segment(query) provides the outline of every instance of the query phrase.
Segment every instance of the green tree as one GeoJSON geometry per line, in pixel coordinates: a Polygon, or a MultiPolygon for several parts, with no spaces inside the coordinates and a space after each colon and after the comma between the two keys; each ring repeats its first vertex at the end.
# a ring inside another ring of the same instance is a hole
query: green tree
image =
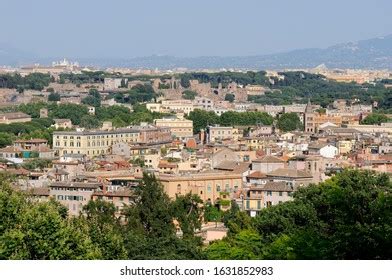
{"type": "Polygon", "coordinates": [[[100,107],[101,103],[101,98],[100,94],[97,89],[93,89],[95,88],[91,89],[90,88],[88,96],[83,99],[82,102],[84,104],[89,105],[95,107],[100,107]]]}
{"type": "Polygon", "coordinates": [[[190,100],[194,100],[197,95],[197,92],[189,90],[186,90],[182,92],[182,98],[190,100]]]}
{"type": "Polygon", "coordinates": [[[187,238],[181,239],[177,237],[174,222],[176,218],[180,221],[186,230],[197,225],[194,219],[199,208],[188,208],[195,202],[193,197],[188,197],[187,199],[181,198],[179,202],[172,204],[172,202],[164,191],[162,186],[153,175],[145,173],[142,180],[135,191],[136,198],[135,205],[124,208],[124,214],[126,221],[126,225],[124,229],[124,234],[125,242],[128,253],[128,258],[133,259],[198,259],[202,257],[202,253],[200,249],[200,240],[193,238],[187,238]],[[185,221],[186,217],[185,211],[193,217],[191,221],[185,221]]]}
{"type": "Polygon", "coordinates": [[[223,218],[229,229],[228,237],[209,246],[206,250],[207,258],[214,259],[360,259],[389,259],[391,255],[392,218],[391,214],[392,196],[392,186],[390,178],[386,175],[368,171],[352,170],[345,170],[325,182],[297,190],[294,195],[294,200],[264,209],[254,218],[244,222],[243,217],[238,220],[237,213],[243,213],[234,208],[223,218]],[[253,239],[249,244],[241,242],[253,239]]]}
{"type": "Polygon", "coordinates": [[[0,148],[2,148],[12,144],[13,142],[14,136],[13,138],[12,134],[4,132],[0,132],[0,148]]]}
{"type": "Polygon", "coordinates": [[[243,230],[237,234],[232,238],[228,239],[224,239],[213,243],[206,249],[207,258],[211,260],[239,260],[260,259],[262,256],[262,240],[260,235],[256,231],[252,230],[243,230]]]}
{"type": "Polygon", "coordinates": [[[56,101],[60,101],[61,98],[59,93],[51,92],[48,96],[48,101],[52,101],[54,102],[56,101]]]}
{"type": "Polygon", "coordinates": [[[217,207],[208,203],[208,204],[205,205],[204,210],[204,221],[207,222],[214,222],[216,223],[221,221],[222,220],[223,212],[217,207]]]}
{"type": "Polygon", "coordinates": [[[382,123],[389,122],[390,120],[386,115],[377,113],[373,113],[371,114],[370,114],[363,119],[361,123],[367,125],[379,125],[382,123]]]}
{"type": "Polygon", "coordinates": [[[302,129],[303,125],[298,116],[296,113],[284,113],[279,117],[277,122],[277,126],[280,130],[284,132],[298,130],[298,129],[302,129]]]}
{"type": "Polygon", "coordinates": [[[198,133],[201,129],[205,129],[208,125],[218,124],[219,122],[219,118],[214,112],[210,112],[202,110],[197,109],[193,111],[192,111],[187,118],[193,121],[193,125],[194,133],[198,133]]]}
{"type": "Polygon", "coordinates": [[[121,79],[121,83],[120,87],[123,88],[127,88],[128,87],[128,83],[125,79],[121,79]]]}
{"type": "Polygon", "coordinates": [[[118,218],[115,217],[116,209],[113,203],[98,200],[96,201],[90,200],[88,204],[83,207],[83,213],[87,216],[79,216],[80,224],[87,224],[87,229],[90,237],[96,247],[99,248],[103,259],[127,259],[127,253],[122,235],[120,222],[118,218]]]}
{"type": "Polygon", "coordinates": [[[172,205],[173,209],[173,216],[178,222],[183,233],[184,238],[194,238],[194,232],[201,229],[202,213],[203,211],[201,206],[203,202],[199,196],[195,194],[188,193],[184,195],[177,195],[175,200],[172,205]]]}
{"type": "Polygon", "coordinates": [[[102,125],[100,121],[94,116],[88,115],[86,115],[82,117],[80,121],[80,126],[81,126],[87,129],[91,129],[100,127],[102,125]]]}
{"type": "Polygon", "coordinates": [[[90,238],[78,227],[74,227],[71,219],[63,216],[63,208],[57,203],[53,201],[45,202],[34,202],[25,195],[12,189],[6,181],[0,181],[0,211],[1,215],[0,226],[0,259],[96,259],[101,257],[99,251],[92,243],[90,238]]]}
{"type": "Polygon", "coordinates": [[[232,103],[232,101],[233,103],[235,99],[235,95],[233,94],[228,93],[228,94],[225,95],[225,101],[228,101],[232,103]]]}

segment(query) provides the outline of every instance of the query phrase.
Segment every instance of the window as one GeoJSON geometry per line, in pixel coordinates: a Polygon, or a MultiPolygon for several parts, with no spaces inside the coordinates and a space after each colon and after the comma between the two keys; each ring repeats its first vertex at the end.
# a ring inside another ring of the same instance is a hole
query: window
{"type": "Polygon", "coordinates": [[[272,206],[272,202],[271,201],[267,201],[266,204],[267,207],[271,207],[272,206]]]}
{"type": "Polygon", "coordinates": [[[281,191],[279,191],[279,196],[283,196],[283,192],[281,191]]]}
{"type": "Polygon", "coordinates": [[[217,185],[216,187],[216,191],[219,192],[221,191],[221,189],[220,185],[217,185]]]}
{"type": "Polygon", "coordinates": [[[261,202],[259,199],[257,202],[257,209],[261,209],[261,202]]]}
{"type": "Polygon", "coordinates": [[[272,196],[272,191],[267,191],[267,196],[272,196]]]}
{"type": "Polygon", "coordinates": [[[249,209],[250,207],[250,202],[248,199],[246,202],[246,209],[249,209]]]}

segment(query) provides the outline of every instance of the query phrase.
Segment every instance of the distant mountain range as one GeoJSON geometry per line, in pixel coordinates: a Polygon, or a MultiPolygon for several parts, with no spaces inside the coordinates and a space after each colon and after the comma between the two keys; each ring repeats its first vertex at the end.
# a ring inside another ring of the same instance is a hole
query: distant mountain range
{"type": "MultiPolygon", "coordinates": [[[[222,57],[216,56],[190,57],[158,56],[151,56],[128,59],[92,58],[93,59],[73,58],[79,61],[81,65],[91,65],[105,67],[114,66],[135,68],[164,69],[184,68],[193,69],[214,69],[225,68],[230,69],[234,68],[245,69],[283,69],[306,68],[312,68],[322,64],[329,68],[351,68],[392,69],[392,34],[387,36],[354,42],[339,44],[323,49],[318,48],[294,50],[292,51],[267,55],[222,57]]],[[[60,58],[40,58],[31,54],[8,47],[0,48],[0,65],[20,65],[34,62],[47,63],[53,60],[57,60],[60,58]]]]}

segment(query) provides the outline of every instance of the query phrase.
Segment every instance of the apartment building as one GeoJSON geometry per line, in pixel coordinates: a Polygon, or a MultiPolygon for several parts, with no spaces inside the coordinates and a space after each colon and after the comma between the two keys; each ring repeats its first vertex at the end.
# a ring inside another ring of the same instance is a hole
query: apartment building
{"type": "Polygon", "coordinates": [[[163,186],[165,191],[169,196],[171,198],[175,198],[177,194],[184,194],[189,193],[198,194],[203,201],[207,202],[215,203],[219,200],[224,199],[230,199],[231,195],[242,187],[242,173],[229,172],[223,171],[209,171],[207,172],[193,173],[181,175],[161,174],[159,175],[159,179],[163,186]]]}
{"type": "Polygon", "coordinates": [[[50,191],[50,196],[52,197],[66,207],[71,215],[78,215],[83,208],[92,198],[94,191],[102,190],[102,183],[94,183],[72,182],[68,182],[55,182],[51,183],[49,187],[50,191]]]}
{"type": "Polygon", "coordinates": [[[197,95],[193,101],[194,104],[201,107],[204,110],[212,110],[214,107],[214,101],[212,99],[204,97],[198,97],[197,95]]]}
{"type": "Polygon", "coordinates": [[[206,133],[208,143],[212,143],[226,139],[232,139],[233,141],[237,141],[239,137],[238,129],[236,128],[231,127],[213,126],[208,126],[207,129],[207,135],[206,133]]]}
{"type": "Polygon", "coordinates": [[[204,108],[200,105],[195,104],[190,100],[185,100],[181,99],[179,100],[163,100],[162,103],[147,103],[146,106],[147,109],[153,112],[170,113],[176,113],[181,112],[187,114],[198,108],[200,109],[204,108]]]}
{"type": "Polygon", "coordinates": [[[84,154],[88,156],[95,156],[103,154],[108,154],[112,152],[112,146],[118,143],[151,145],[158,144],[169,143],[171,140],[171,136],[170,129],[165,127],[143,126],[134,126],[136,127],[125,128],[105,131],[101,130],[93,131],[55,131],[53,135],[53,148],[56,152],[57,155],[62,156],[65,154],[84,154]]]}
{"type": "Polygon", "coordinates": [[[110,131],[55,131],[53,134],[53,149],[55,150],[57,155],[62,156],[65,154],[84,154],[88,156],[94,156],[111,153],[111,148],[113,144],[121,142],[130,143],[137,143],[139,140],[139,130],[131,128],[127,128],[123,129],[119,129],[110,131]]]}
{"type": "Polygon", "coordinates": [[[186,119],[182,118],[163,118],[161,119],[156,119],[154,120],[154,124],[158,127],[165,127],[170,129],[171,133],[171,135],[175,137],[183,140],[188,138],[193,137],[193,121],[191,120],[186,119]]]}

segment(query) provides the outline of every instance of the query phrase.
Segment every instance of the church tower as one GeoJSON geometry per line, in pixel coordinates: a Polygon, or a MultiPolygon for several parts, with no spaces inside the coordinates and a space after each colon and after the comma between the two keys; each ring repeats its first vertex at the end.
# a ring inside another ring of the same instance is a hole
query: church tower
{"type": "Polygon", "coordinates": [[[313,107],[310,101],[310,97],[309,99],[305,109],[304,120],[304,124],[305,132],[310,133],[315,133],[315,122],[314,124],[315,118],[315,114],[313,111],[313,107]]]}

